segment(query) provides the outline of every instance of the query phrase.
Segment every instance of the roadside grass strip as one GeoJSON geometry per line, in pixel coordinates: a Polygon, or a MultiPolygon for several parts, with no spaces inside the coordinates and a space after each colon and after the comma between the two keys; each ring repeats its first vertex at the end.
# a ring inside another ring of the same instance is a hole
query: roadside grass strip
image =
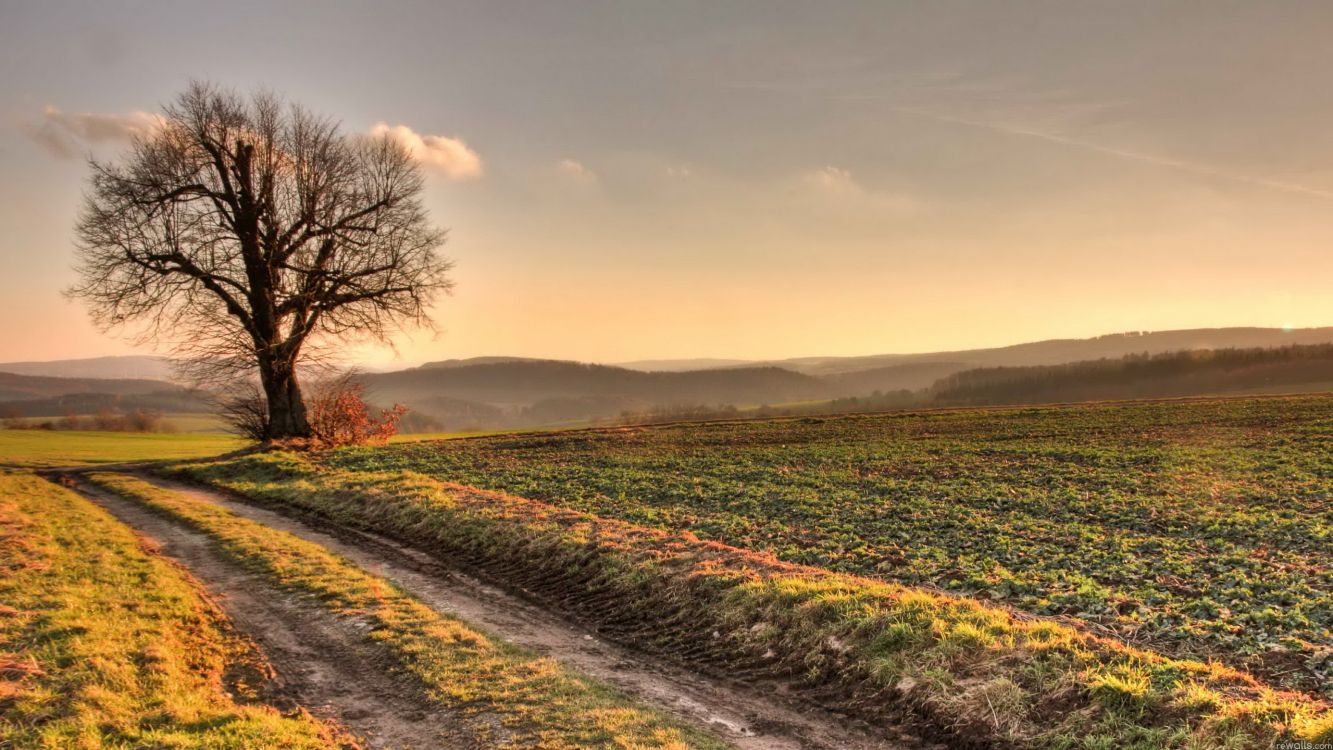
{"type": "Polygon", "coordinates": [[[510,645],[493,640],[456,619],[438,613],[384,579],[371,574],[324,547],[238,516],[227,509],[176,493],[123,474],[97,473],[87,476],[92,483],[184,523],[214,539],[223,553],[293,594],[303,595],[338,617],[352,618],[363,626],[367,638],[390,655],[396,671],[417,681],[425,698],[462,717],[483,740],[497,747],[545,748],[551,750],[586,748],[719,750],[728,746],[723,741],[682,726],[662,714],[637,705],[608,687],[575,674],[552,659],[534,656],[510,645]]]}
{"type": "Polygon", "coordinates": [[[341,745],[336,732],[302,711],[284,715],[268,705],[253,702],[263,670],[250,643],[236,634],[220,611],[185,572],[150,549],[131,530],[92,503],[33,474],[0,472],[0,748],[52,750],[130,748],[225,750],[280,748],[291,750],[330,750],[341,745]]]}
{"type": "Polygon", "coordinates": [[[409,472],[356,472],[322,469],[293,454],[273,453],[178,466],[175,473],[265,502],[292,507],[346,525],[391,535],[442,558],[472,565],[507,583],[534,591],[556,606],[625,640],[736,675],[782,679],[821,701],[873,721],[909,717],[967,747],[1146,749],[1270,748],[1282,741],[1333,742],[1333,715],[1327,702],[1305,693],[1275,690],[1246,673],[1215,663],[1170,658],[1056,622],[954,595],[782,562],[773,557],[698,539],[687,532],[672,534],[511,496],[454,485],[409,472]]]}

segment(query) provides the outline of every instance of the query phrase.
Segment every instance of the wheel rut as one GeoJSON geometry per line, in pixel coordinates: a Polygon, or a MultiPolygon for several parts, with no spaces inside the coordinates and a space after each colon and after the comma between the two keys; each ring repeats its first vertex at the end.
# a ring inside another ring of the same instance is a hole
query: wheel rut
{"type": "Polygon", "coordinates": [[[184,566],[205,588],[230,619],[233,625],[257,644],[276,676],[267,690],[276,706],[296,705],[352,734],[368,750],[424,750],[428,748],[478,749],[488,747],[459,720],[436,706],[411,697],[421,693],[399,677],[388,673],[383,659],[366,643],[353,621],[335,616],[276,587],[222,555],[207,535],[155,514],[129,500],[80,482],[73,487],[158,547],[162,554],[184,566]]]}

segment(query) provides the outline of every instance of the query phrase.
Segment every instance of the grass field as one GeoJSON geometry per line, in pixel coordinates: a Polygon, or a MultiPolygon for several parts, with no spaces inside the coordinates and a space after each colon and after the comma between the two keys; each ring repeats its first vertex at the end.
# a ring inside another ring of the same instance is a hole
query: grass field
{"type": "Polygon", "coordinates": [[[264,746],[306,750],[341,748],[328,728],[303,713],[286,717],[266,705],[240,702],[251,697],[235,666],[251,656],[251,646],[232,633],[219,611],[203,597],[196,584],[158,555],[145,550],[132,532],[91,503],[32,474],[0,471],[0,624],[0,747],[42,749],[199,748],[203,750],[247,750],[264,746]]]}
{"type": "Polygon", "coordinates": [[[1039,614],[1063,616],[1165,654],[1219,658],[1282,685],[1333,695],[1333,535],[1333,398],[1321,397],[1160,403],[991,411],[947,411],[837,418],[701,424],[492,437],[339,451],[321,456],[323,466],[360,472],[411,470],[454,482],[513,493],[604,516],[773,553],[784,560],[910,584],[931,585],[1039,614]]]}
{"type": "Polygon", "coordinates": [[[44,467],[104,464],[131,461],[191,459],[217,455],[243,447],[247,443],[238,437],[217,433],[182,433],[178,434],[148,433],[54,431],[38,430],[0,430],[0,466],[44,467]]]}

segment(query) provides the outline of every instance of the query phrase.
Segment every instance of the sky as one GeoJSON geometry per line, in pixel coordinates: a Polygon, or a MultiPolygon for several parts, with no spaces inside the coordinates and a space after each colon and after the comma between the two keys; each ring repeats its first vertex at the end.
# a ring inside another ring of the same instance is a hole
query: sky
{"type": "Polygon", "coordinates": [[[388,132],[416,150],[427,176],[426,202],[436,223],[449,229],[456,290],[433,307],[438,330],[399,335],[394,348],[362,347],[354,355],[374,367],[489,354],[606,362],[673,357],[769,358],[949,350],[1123,331],[1242,325],[1295,327],[1333,325],[1333,49],[1333,2],[1109,1],[755,2],[84,2],[0,0],[0,362],[150,351],[92,327],[82,306],[60,294],[73,280],[73,223],[88,174],[86,156],[112,157],[194,78],[249,91],[264,86],[340,120],[349,132],[388,132]]]}

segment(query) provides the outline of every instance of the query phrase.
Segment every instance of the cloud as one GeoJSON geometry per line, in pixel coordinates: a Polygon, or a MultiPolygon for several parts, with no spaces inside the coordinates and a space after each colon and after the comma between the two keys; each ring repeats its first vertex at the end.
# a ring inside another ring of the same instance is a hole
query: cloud
{"type": "Polygon", "coordinates": [[[464,180],[480,177],[484,171],[481,157],[461,139],[437,135],[419,134],[406,125],[391,126],[382,120],[371,127],[370,134],[375,137],[388,136],[403,146],[426,166],[439,171],[451,179],[464,180]]]}
{"type": "Polygon", "coordinates": [[[36,142],[55,155],[64,158],[73,158],[92,146],[111,143],[125,143],[136,137],[147,135],[160,126],[163,120],[157,115],[139,111],[123,114],[68,113],[52,105],[44,107],[42,123],[29,128],[29,134],[36,142]]]}
{"type": "Polygon", "coordinates": [[[799,175],[796,181],[797,192],[803,202],[822,205],[827,208],[865,210],[898,214],[910,214],[919,212],[924,206],[919,199],[907,193],[868,189],[859,182],[848,169],[827,165],[799,175]]]}
{"type": "Polygon", "coordinates": [[[682,179],[691,177],[694,174],[692,168],[688,165],[683,164],[681,165],[671,165],[666,168],[666,173],[668,177],[682,179]]]}
{"type": "Polygon", "coordinates": [[[563,158],[556,165],[556,169],[561,173],[580,183],[587,184],[594,183],[598,179],[596,173],[578,161],[570,158],[563,158]]]}
{"type": "Polygon", "coordinates": [[[806,173],[801,176],[801,180],[804,184],[813,189],[833,194],[853,195],[865,193],[864,189],[854,180],[849,170],[829,165],[806,173]]]}

